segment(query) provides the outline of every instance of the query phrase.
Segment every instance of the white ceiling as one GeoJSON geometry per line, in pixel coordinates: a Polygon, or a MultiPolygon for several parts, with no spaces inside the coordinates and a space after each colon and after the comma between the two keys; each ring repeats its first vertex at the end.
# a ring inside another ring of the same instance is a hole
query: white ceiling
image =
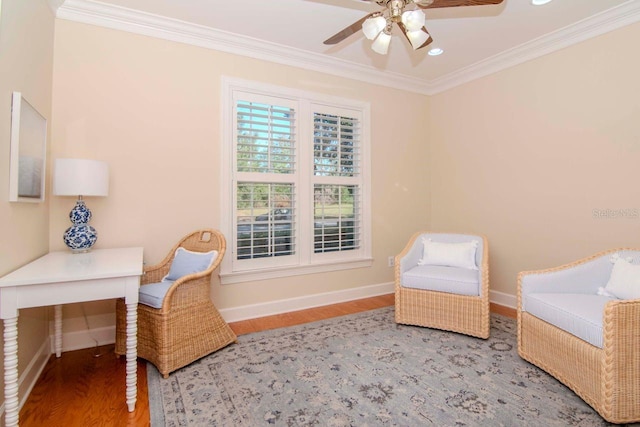
{"type": "Polygon", "coordinates": [[[388,55],[379,55],[371,50],[369,41],[359,32],[334,46],[325,46],[323,41],[367,14],[381,8],[372,1],[352,0],[103,0],[49,0],[62,5],[57,10],[57,17],[159,37],[350,77],[424,93],[434,93],[481,76],[640,20],[640,0],[555,0],[543,6],[532,6],[529,0],[505,0],[499,5],[458,7],[425,10],[427,21],[426,26],[435,41],[429,47],[441,47],[446,52],[438,57],[427,56],[428,47],[415,52],[401,34],[393,37],[388,55]]]}

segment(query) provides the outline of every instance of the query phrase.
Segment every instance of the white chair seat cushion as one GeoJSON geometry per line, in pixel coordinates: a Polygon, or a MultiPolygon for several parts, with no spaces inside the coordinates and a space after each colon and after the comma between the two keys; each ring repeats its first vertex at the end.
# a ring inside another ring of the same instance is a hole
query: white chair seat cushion
{"type": "Polygon", "coordinates": [[[530,293],[523,296],[523,309],[532,315],[600,348],[603,346],[603,314],[605,305],[614,298],[606,296],[591,294],[530,293]]]}
{"type": "Polygon", "coordinates": [[[165,296],[167,292],[170,287],[174,282],[168,281],[163,281],[163,282],[147,284],[140,286],[139,291],[139,302],[148,306],[159,309],[162,308],[163,301],[165,296]]]}
{"type": "Polygon", "coordinates": [[[479,295],[479,274],[478,270],[445,266],[420,265],[410,269],[402,274],[401,283],[403,287],[451,293],[462,295],[479,295]]]}

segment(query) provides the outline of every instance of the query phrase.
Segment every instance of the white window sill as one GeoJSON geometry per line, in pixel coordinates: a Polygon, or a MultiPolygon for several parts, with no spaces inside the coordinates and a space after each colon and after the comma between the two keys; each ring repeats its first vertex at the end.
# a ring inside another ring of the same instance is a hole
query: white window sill
{"type": "Polygon", "coordinates": [[[319,273],[360,268],[371,267],[373,263],[373,259],[369,258],[362,258],[347,261],[339,262],[334,261],[330,263],[317,264],[292,267],[286,267],[270,269],[262,269],[254,271],[246,271],[220,274],[222,285],[229,284],[263,280],[276,278],[319,273]]]}

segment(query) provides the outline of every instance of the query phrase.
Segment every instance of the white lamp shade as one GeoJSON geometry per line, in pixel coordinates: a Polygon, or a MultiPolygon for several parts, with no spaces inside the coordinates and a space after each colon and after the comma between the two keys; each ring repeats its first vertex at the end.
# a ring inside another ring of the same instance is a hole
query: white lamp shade
{"type": "Polygon", "coordinates": [[[410,11],[406,11],[402,14],[401,19],[402,22],[408,31],[415,31],[419,30],[424,26],[425,22],[425,13],[421,10],[418,9],[410,11]]]}
{"type": "Polygon", "coordinates": [[[414,50],[419,48],[429,39],[429,34],[425,31],[421,29],[416,31],[407,31],[406,34],[414,50]]]}
{"type": "Polygon", "coordinates": [[[378,53],[383,55],[387,53],[391,39],[391,35],[386,33],[383,30],[378,36],[372,45],[372,50],[378,53]]]}
{"type": "Polygon", "coordinates": [[[386,20],[382,15],[377,17],[373,17],[366,19],[362,25],[363,32],[366,38],[370,40],[374,40],[379,33],[385,28],[386,24],[386,20]]]}
{"type": "Polygon", "coordinates": [[[81,159],[56,159],[54,168],[53,187],[53,194],[60,196],[107,196],[109,187],[109,173],[107,163],[102,161],[81,159]]]}

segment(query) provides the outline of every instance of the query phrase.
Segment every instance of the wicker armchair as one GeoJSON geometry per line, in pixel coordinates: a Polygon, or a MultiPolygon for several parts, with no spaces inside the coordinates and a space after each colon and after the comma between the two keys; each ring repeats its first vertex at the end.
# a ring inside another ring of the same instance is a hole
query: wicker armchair
{"type": "Polygon", "coordinates": [[[397,323],[441,329],[465,334],[486,339],[490,334],[489,276],[488,255],[488,243],[485,237],[473,235],[419,232],[414,234],[402,252],[395,257],[395,319],[397,323]],[[435,242],[454,243],[478,242],[475,257],[475,265],[478,270],[464,271],[464,280],[470,282],[458,287],[454,286],[460,281],[459,270],[466,270],[453,267],[441,267],[425,272],[426,278],[421,278],[422,283],[418,284],[419,288],[409,286],[407,274],[411,274],[411,270],[415,271],[423,254],[423,238],[430,238],[435,242]]]}
{"type": "Polygon", "coordinates": [[[520,272],[518,276],[518,351],[521,357],[549,373],[572,390],[599,413],[606,420],[613,423],[628,423],[640,421],[640,299],[616,299],[602,292],[612,274],[612,256],[615,252],[621,257],[635,259],[634,264],[640,263],[640,249],[613,249],[558,267],[544,270],[520,272]]]}
{"type": "MultiPolygon", "coordinates": [[[[165,379],[172,372],[191,363],[200,358],[236,341],[237,337],[215,307],[210,298],[211,275],[221,262],[226,249],[226,240],[220,232],[212,229],[198,230],[186,236],[172,248],[168,255],[157,265],[145,268],[142,284],[158,283],[168,274],[177,249],[181,247],[189,251],[198,252],[218,251],[218,256],[205,271],[184,276],[175,281],[168,289],[158,309],[139,303],[138,312],[137,352],[138,356],[154,364],[165,379]]],[[[119,355],[126,354],[126,307],[123,299],[116,301],[116,339],[115,352],[119,355]]]]}

